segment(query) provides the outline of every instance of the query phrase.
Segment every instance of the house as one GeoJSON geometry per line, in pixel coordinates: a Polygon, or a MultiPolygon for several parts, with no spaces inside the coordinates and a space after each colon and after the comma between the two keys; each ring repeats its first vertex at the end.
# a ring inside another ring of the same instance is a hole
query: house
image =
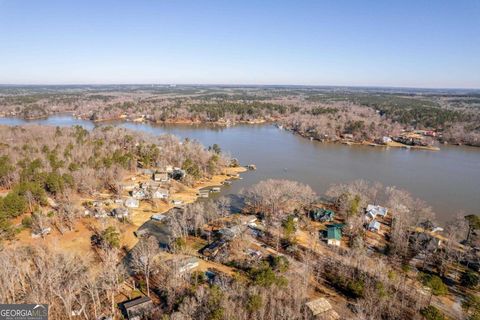
{"type": "Polygon", "coordinates": [[[213,187],[211,190],[211,192],[215,192],[216,193],[221,191],[221,188],[219,187],[213,187]]]}
{"type": "Polygon", "coordinates": [[[159,188],[155,190],[151,193],[151,194],[152,199],[167,199],[169,195],[169,191],[167,189],[159,188]]]}
{"type": "Polygon", "coordinates": [[[325,222],[329,222],[333,221],[335,214],[332,210],[328,210],[321,208],[319,209],[318,209],[310,211],[310,216],[312,220],[316,221],[325,222]]]}
{"type": "Polygon", "coordinates": [[[337,225],[332,225],[327,227],[327,244],[336,246],[340,246],[341,244],[341,240],[342,234],[341,227],[337,225]]]}
{"type": "Polygon", "coordinates": [[[387,215],[388,211],[388,209],[384,207],[378,206],[380,205],[375,205],[369,204],[368,206],[367,204],[366,212],[367,216],[372,219],[375,219],[377,215],[383,217],[384,217],[387,215]]]}
{"type": "Polygon", "coordinates": [[[114,203],[117,204],[123,204],[123,199],[119,198],[118,198],[114,200],[114,203]]]}
{"type": "Polygon", "coordinates": [[[392,139],[391,138],[387,136],[383,136],[382,139],[382,143],[386,144],[392,142],[392,139]]]}
{"type": "Polygon", "coordinates": [[[218,233],[222,239],[224,239],[228,241],[230,241],[232,240],[243,232],[243,229],[239,226],[233,226],[233,227],[221,229],[218,232],[218,233]]]}
{"type": "Polygon", "coordinates": [[[171,249],[172,242],[175,238],[173,233],[170,227],[165,220],[159,222],[152,219],[144,224],[137,230],[136,234],[137,236],[146,235],[153,236],[157,241],[159,248],[163,250],[167,250],[167,251],[171,249]]]}
{"type": "Polygon", "coordinates": [[[135,188],[131,193],[131,195],[133,198],[141,200],[141,199],[145,199],[147,194],[145,190],[142,188],[135,188]]]}
{"type": "Polygon", "coordinates": [[[194,257],[188,257],[190,258],[183,259],[179,261],[179,270],[178,268],[179,273],[183,273],[191,270],[199,266],[199,263],[198,258],[194,257]]]}
{"type": "Polygon", "coordinates": [[[129,214],[129,212],[127,208],[121,207],[119,207],[112,210],[111,215],[119,219],[124,219],[128,218],[129,214]]]}
{"type": "Polygon", "coordinates": [[[120,304],[125,317],[130,320],[138,320],[145,319],[147,314],[150,312],[153,307],[153,304],[150,298],[145,296],[144,296],[131,300],[123,302],[120,304]]]}
{"type": "Polygon", "coordinates": [[[125,200],[125,206],[128,208],[138,208],[139,206],[139,200],[134,198],[129,198],[125,200]]]}
{"type": "Polygon", "coordinates": [[[322,297],[314,300],[312,300],[306,303],[306,308],[310,314],[314,319],[331,320],[336,320],[341,318],[336,311],[332,307],[328,300],[322,297]]]}
{"type": "Polygon", "coordinates": [[[155,214],[151,216],[151,220],[159,221],[160,222],[166,219],[167,217],[166,215],[160,214],[155,214]]]}
{"type": "Polygon", "coordinates": [[[159,182],[168,182],[169,180],[169,176],[168,172],[164,171],[160,172],[156,171],[158,172],[153,173],[153,175],[152,177],[154,181],[159,182]]]}
{"type": "Polygon", "coordinates": [[[372,220],[368,225],[368,230],[372,232],[379,232],[380,230],[380,228],[381,224],[377,221],[376,220],[372,220]]]}
{"type": "Polygon", "coordinates": [[[228,243],[224,240],[222,239],[213,242],[209,244],[205,247],[202,250],[202,254],[206,256],[207,257],[215,257],[221,249],[225,247],[227,244],[228,243]]]}

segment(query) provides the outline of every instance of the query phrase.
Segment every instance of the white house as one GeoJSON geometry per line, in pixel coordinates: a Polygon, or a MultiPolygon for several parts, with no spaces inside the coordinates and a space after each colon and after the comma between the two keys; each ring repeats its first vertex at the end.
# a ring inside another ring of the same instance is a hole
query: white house
{"type": "Polygon", "coordinates": [[[384,217],[387,215],[388,211],[388,209],[384,207],[378,206],[380,205],[375,205],[369,204],[368,206],[367,204],[366,212],[367,216],[371,218],[371,219],[375,219],[377,215],[383,217],[384,217]]]}
{"type": "Polygon", "coordinates": [[[128,208],[138,208],[139,206],[139,200],[134,198],[129,198],[125,200],[125,206],[128,208]]]}
{"type": "Polygon", "coordinates": [[[155,190],[151,193],[152,198],[155,199],[167,199],[169,195],[169,191],[167,189],[159,188],[155,190]]]}

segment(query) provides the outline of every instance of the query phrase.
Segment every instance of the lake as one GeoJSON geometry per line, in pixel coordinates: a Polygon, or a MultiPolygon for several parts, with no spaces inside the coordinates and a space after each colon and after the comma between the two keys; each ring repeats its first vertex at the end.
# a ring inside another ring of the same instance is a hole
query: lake
{"type": "MultiPolygon", "coordinates": [[[[206,126],[176,125],[154,125],[142,123],[116,122],[115,125],[156,135],[167,133],[181,137],[195,139],[207,146],[216,143],[220,145],[223,151],[238,159],[244,165],[254,163],[258,169],[242,174],[243,179],[235,182],[230,186],[223,189],[222,194],[237,194],[241,189],[264,179],[279,178],[295,180],[308,184],[319,194],[324,193],[331,184],[361,179],[380,182],[386,185],[393,185],[407,190],[433,207],[439,221],[445,221],[459,213],[478,213],[480,206],[480,148],[452,146],[442,146],[440,151],[413,150],[393,148],[378,148],[367,146],[351,146],[313,141],[297,136],[287,131],[281,130],[272,125],[241,125],[225,128],[206,126]]],[[[95,126],[91,121],[74,119],[69,116],[56,116],[46,119],[27,121],[15,118],[0,118],[0,125],[21,125],[29,123],[56,126],[82,125],[89,130],[95,126]]]]}

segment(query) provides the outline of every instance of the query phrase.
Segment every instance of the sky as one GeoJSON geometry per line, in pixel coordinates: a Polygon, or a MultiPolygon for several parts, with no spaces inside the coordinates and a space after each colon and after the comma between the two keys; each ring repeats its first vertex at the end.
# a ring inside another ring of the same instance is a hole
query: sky
{"type": "Polygon", "coordinates": [[[223,0],[130,0],[62,1],[40,0],[0,0],[0,84],[245,84],[381,86],[437,88],[480,88],[480,0],[405,0],[401,1],[359,0],[304,1],[300,0],[223,0]]]}

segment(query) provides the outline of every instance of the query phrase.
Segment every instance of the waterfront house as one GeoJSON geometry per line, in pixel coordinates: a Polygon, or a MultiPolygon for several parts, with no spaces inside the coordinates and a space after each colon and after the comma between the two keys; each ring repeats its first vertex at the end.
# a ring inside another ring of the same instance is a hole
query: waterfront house
{"type": "Polygon", "coordinates": [[[377,221],[376,220],[372,220],[368,225],[368,230],[372,232],[379,232],[380,230],[380,228],[381,224],[377,221]]]}
{"type": "Polygon", "coordinates": [[[153,304],[150,298],[145,296],[143,296],[138,298],[120,303],[121,307],[123,313],[125,318],[131,320],[139,320],[144,319],[151,310],[153,308],[153,304]]]}
{"type": "Polygon", "coordinates": [[[134,198],[129,198],[125,200],[125,206],[128,208],[138,208],[139,206],[139,200],[134,198]]]}
{"type": "Polygon", "coordinates": [[[312,300],[306,303],[306,306],[311,318],[317,319],[328,320],[336,320],[341,318],[336,311],[332,307],[328,300],[322,297],[314,300],[312,300]]]}
{"type": "Polygon", "coordinates": [[[366,209],[366,213],[369,218],[371,219],[375,219],[377,216],[384,217],[387,215],[388,211],[388,209],[384,207],[377,205],[368,204],[366,209]]]}
{"type": "Polygon", "coordinates": [[[341,244],[341,240],[342,234],[341,227],[337,225],[332,225],[327,227],[327,244],[336,246],[340,246],[341,244]]]}

